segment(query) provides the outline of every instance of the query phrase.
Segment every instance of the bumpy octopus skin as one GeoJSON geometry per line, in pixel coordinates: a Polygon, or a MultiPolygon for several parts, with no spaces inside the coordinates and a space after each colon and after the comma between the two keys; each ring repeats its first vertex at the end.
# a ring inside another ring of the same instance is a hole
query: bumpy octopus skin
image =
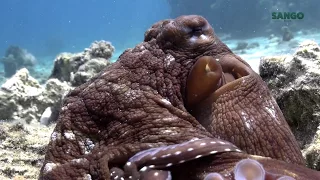
{"type": "MultiPolygon", "coordinates": [[[[227,55],[231,53],[230,49],[217,38],[208,22],[203,17],[192,15],[161,21],[155,24],[146,32],[144,41],[132,49],[128,49],[119,57],[118,61],[114,63],[88,82],[72,90],[65,98],[57,123],[50,140],[45,157],[44,163],[41,169],[39,179],[117,179],[129,171],[122,168],[128,168],[127,161],[138,153],[138,156],[155,148],[165,149],[167,153],[173,149],[163,147],[177,147],[189,149],[199,147],[200,144],[188,144],[190,140],[197,138],[202,139],[213,138],[213,134],[207,131],[205,127],[188,112],[185,99],[188,75],[196,61],[203,56],[209,56],[213,57],[227,55]]],[[[218,173],[224,175],[227,169],[231,172],[236,163],[243,159],[250,158],[257,160],[267,168],[277,167],[278,171],[288,169],[297,174],[296,179],[303,178],[305,173],[310,173],[310,180],[319,177],[313,171],[302,167],[302,171],[294,165],[280,161],[262,157],[258,159],[245,153],[227,151],[231,148],[220,149],[219,145],[209,147],[221,151],[216,154],[211,154],[201,150],[197,151],[199,154],[189,161],[161,169],[150,169],[141,175],[144,179],[153,178],[155,173],[164,179],[170,175],[173,179],[203,179],[210,173],[218,173]],[[205,157],[195,158],[199,155],[206,155],[205,157]],[[269,164],[276,163],[274,167],[269,164]]],[[[183,156],[179,156],[180,160],[195,154],[187,154],[183,156]]],[[[131,171],[138,158],[130,167],[131,171]]],[[[270,169],[271,173],[282,174],[274,172],[270,169]]],[[[167,163],[168,158],[162,162],[167,163]]]]}
{"type": "Polygon", "coordinates": [[[110,179],[110,167],[122,167],[131,156],[140,151],[159,146],[182,143],[196,137],[202,138],[211,136],[192,115],[185,110],[183,96],[188,73],[197,59],[208,52],[221,46],[208,22],[200,16],[184,16],[171,20],[165,20],[155,24],[145,33],[145,40],[134,48],[126,50],[117,61],[108,67],[93,79],[71,91],[65,98],[56,126],[52,134],[41,170],[39,179],[110,179]]]}
{"type": "Polygon", "coordinates": [[[187,83],[187,105],[190,112],[214,137],[223,139],[232,142],[241,149],[250,154],[265,156],[301,165],[306,165],[297,142],[281,111],[266,85],[257,73],[253,71],[248,64],[239,57],[231,53],[227,55],[207,56],[201,57],[198,61],[203,63],[196,63],[190,72],[187,83]],[[197,95],[192,97],[195,93],[197,95]],[[212,68],[206,68],[207,66],[212,68]]]}

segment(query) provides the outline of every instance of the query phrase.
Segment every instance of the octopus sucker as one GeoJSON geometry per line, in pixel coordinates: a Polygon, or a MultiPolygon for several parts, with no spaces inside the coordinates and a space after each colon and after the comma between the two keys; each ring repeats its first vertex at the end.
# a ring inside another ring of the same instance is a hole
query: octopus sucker
{"type": "Polygon", "coordinates": [[[239,161],[236,165],[234,171],[235,180],[264,180],[265,178],[265,171],[263,167],[260,163],[255,160],[247,159],[246,159],[239,161]]]}
{"type": "Polygon", "coordinates": [[[225,176],[225,177],[221,174],[217,172],[211,172],[205,175],[204,180],[255,180],[294,180],[296,179],[290,176],[271,173],[265,170],[265,169],[261,163],[256,160],[248,158],[249,159],[244,159],[239,161],[235,166],[233,172],[233,176],[229,177],[225,176]]]}
{"type": "Polygon", "coordinates": [[[142,174],[141,172],[141,176],[140,179],[143,180],[171,180],[172,178],[171,173],[170,171],[158,170],[152,170],[151,168],[151,170],[143,172],[142,174]]]}
{"type": "Polygon", "coordinates": [[[288,176],[283,176],[277,179],[278,180],[296,180],[292,177],[288,176]]]}
{"type": "Polygon", "coordinates": [[[219,173],[210,173],[206,175],[204,179],[205,180],[225,180],[225,178],[219,173]]]}
{"type": "Polygon", "coordinates": [[[256,160],[248,158],[249,159],[245,159],[241,160],[235,165],[234,170],[234,180],[294,180],[296,179],[290,176],[277,174],[276,174],[269,172],[265,169],[261,163],[256,160]]]}

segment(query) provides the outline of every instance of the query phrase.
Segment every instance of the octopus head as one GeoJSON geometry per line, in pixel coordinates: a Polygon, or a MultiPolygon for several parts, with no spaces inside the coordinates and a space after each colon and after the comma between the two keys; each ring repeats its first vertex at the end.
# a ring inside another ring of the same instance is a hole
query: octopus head
{"type": "Polygon", "coordinates": [[[169,19],[158,22],[153,25],[150,29],[146,31],[144,41],[148,41],[153,38],[157,39],[158,44],[164,48],[169,48],[197,49],[203,47],[203,48],[214,43],[215,37],[213,29],[210,25],[207,20],[200,16],[194,15],[189,15],[187,16],[181,16],[175,19],[169,19]]]}

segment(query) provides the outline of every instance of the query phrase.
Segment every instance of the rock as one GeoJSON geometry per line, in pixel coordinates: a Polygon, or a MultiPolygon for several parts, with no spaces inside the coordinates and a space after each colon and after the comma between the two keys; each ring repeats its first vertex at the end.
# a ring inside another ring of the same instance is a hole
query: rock
{"type": "Polygon", "coordinates": [[[50,118],[52,114],[52,109],[51,107],[47,107],[41,116],[40,120],[40,124],[44,125],[48,125],[50,122],[51,121],[50,118]]]}
{"type": "Polygon", "coordinates": [[[11,78],[5,82],[2,86],[0,90],[0,118],[7,121],[11,120],[15,120],[24,121],[28,123],[37,123],[43,113],[47,107],[52,107],[54,112],[58,110],[63,97],[71,88],[66,82],[61,82],[56,79],[49,79],[44,86],[41,86],[37,80],[30,76],[28,70],[24,68],[20,70],[11,78]]]}
{"type": "Polygon", "coordinates": [[[44,158],[45,149],[50,139],[50,135],[54,129],[54,125],[48,126],[23,125],[22,123],[12,122],[0,122],[0,180],[13,179],[38,179],[38,175],[44,158]]]}
{"type": "Polygon", "coordinates": [[[110,59],[115,49],[110,42],[104,41],[95,41],[90,47],[85,49],[84,52],[75,54],[65,53],[58,55],[54,62],[54,68],[49,78],[56,78],[61,81],[65,81],[70,82],[72,86],[77,86],[84,83],[101,71],[105,67],[110,64],[109,58],[110,59]]]}
{"type": "Polygon", "coordinates": [[[248,47],[248,43],[246,42],[238,42],[236,48],[235,49],[236,51],[240,50],[244,50],[248,47]]]}
{"type": "Polygon", "coordinates": [[[257,42],[252,42],[254,43],[249,44],[247,48],[250,49],[256,48],[260,46],[261,45],[257,42]]]}
{"type": "Polygon", "coordinates": [[[30,53],[28,51],[17,46],[9,46],[5,53],[5,57],[1,58],[0,61],[3,63],[5,72],[5,77],[10,77],[16,73],[16,71],[24,67],[30,68],[29,69],[30,71],[37,61],[37,59],[30,53]]]}
{"type": "Polygon", "coordinates": [[[283,33],[282,37],[282,41],[289,41],[294,38],[293,34],[287,26],[283,26],[281,29],[282,33],[283,33]]]}
{"type": "Polygon", "coordinates": [[[13,77],[8,80],[1,86],[0,93],[0,119],[7,120],[14,120],[15,118],[19,119],[24,118],[28,121],[33,118],[34,118],[32,113],[30,114],[26,113],[25,116],[20,116],[25,112],[22,108],[29,105],[28,112],[34,110],[35,106],[31,105],[27,102],[35,96],[39,95],[41,91],[41,85],[33,78],[29,74],[28,70],[25,67],[16,73],[13,77]]]}
{"type": "Polygon", "coordinates": [[[270,45],[270,43],[273,44],[274,43],[275,44],[279,44],[281,41],[281,39],[273,34],[272,34],[268,37],[269,43],[270,45]]]}
{"type": "Polygon", "coordinates": [[[84,52],[84,54],[85,58],[90,60],[92,58],[102,58],[107,60],[111,58],[112,55],[115,50],[115,49],[111,44],[111,42],[103,41],[103,40],[101,41],[96,41],[92,43],[90,47],[85,49],[84,52]]]}
{"type": "Polygon", "coordinates": [[[31,95],[40,93],[39,92],[39,89],[41,89],[41,86],[38,81],[29,75],[29,71],[25,68],[21,68],[11,79],[10,77],[10,81],[6,81],[0,88],[9,92],[19,91],[21,93],[27,94],[31,95]]]}
{"type": "Polygon", "coordinates": [[[235,46],[232,50],[237,53],[242,54],[246,53],[247,50],[256,48],[260,46],[259,43],[255,42],[248,44],[250,43],[244,42],[238,42],[236,46],[236,48],[235,46]]]}
{"type": "Polygon", "coordinates": [[[92,59],[89,61],[80,66],[77,72],[74,74],[73,75],[72,81],[71,81],[73,85],[82,84],[86,82],[91,78],[97,74],[101,71],[108,65],[111,63],[109,61],[101,60],[100,58],[98,59],[92,59]]]}
{"type": "Polygon", "coordinates": [[[315,136],[314,140],[315,141],[308,146],[308,147],[303,150],[303,154],[306,158],[308,164],[307,165],[308,167],[312,167],[313,169],[320,170],[320,129],[318,125],[318,129],[315,136]]]}
{"type": "Polygon", "coordinates": [[[266,57],[262,58],[259,66],[260,75],[268,85],[277,101],[292,130],[301,146],[302,151],[308,162],[308,166],[313,169],[320,170],[320,158],[319,154],[320,150],[320,74],[320,47],[316,42],[307,40],[301,43],[296,51],[293,55],[266,57]]]}
{"type": "Polygon", "coordinates": [[[54,61],[54,67],[52,72],[49,78],[56,78],[60,80],[61,81],[65,81],[70,82],[71,80],[71,74],[72,72],[76,72],[80,65],[83,64],[84,64],[84,59],[82,59],[82,54],[80,53],[75,54],[69,53],[62,53],[58,55],[54,61]]]}

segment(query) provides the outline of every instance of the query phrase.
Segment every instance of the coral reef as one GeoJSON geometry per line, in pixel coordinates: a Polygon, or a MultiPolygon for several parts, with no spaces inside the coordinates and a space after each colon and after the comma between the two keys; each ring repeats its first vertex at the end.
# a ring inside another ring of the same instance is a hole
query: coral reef
{"type": "Polygon", "coordinates": [[[53,107],[58,110],[63,96],[72,88],[65,82],[61,82],[56,79],[49,79],[44,86],[41,86],[38,81],[31,77],[27,69],[23,68],[18,71],[13,77],[8,80],[1,86],[0,93],[0,119],[8,121],[13,120],[22,120],[28,123],[37,123],[31,121],[38,120],[41,116],[42,112],[48,107],[53,107]]]}
{"type": "Polygon", "coordinates": [[[0,93],[0,119],[8,120],[24,120],[28,123],[36,119],[38,121],[40,117],[42,123],[47,124],[57,119],[57,114],[59,113],[61,101],[63,97],[72,87],[83,83],[98,73],[110,63],[108,60],[112,55],[114,48],[109,42],[103,41],[96,41],[88,48],[84,50],[84,52],[75,54],[63,53],[57,57],[53,71],[49,79],[42,85],[35,79],[31,76],[26,68],[21,69],[16,73],[1,86],[0,93]],[[42,114],[43,112],[46,112],[43,117],[42,114]]]}
{"type": "Polygon", "coordinates": [[[90,47],[84,50],[84,52],[74,54],[68,53],[62,53],[55,59],[54,63],[54,67],[52,72],[49,78],[56,78],[61,81],[65,81],[70,82],[72,86],[77,86],[87,81],[91,78],[98,73],[110,63],[109,59],[110,59],[115,49],[110,42],[104,41],[94,41],[90,47]]]}
{"type": "Polygon", "coordinates": [[[308,166],[314,169],[320,170],[320,158],[319,154],[320,150],[320,141],[319,137],[320,129],[320,96],[319,92],[320,86],[320,47],[315,41],[303,41],[293,55],[267,57],[261,58],[260,73],[261,77],[266,81],[272,93],[275,97],[294,134],[303,150],[303,153],[307,160],[308,166]]]}
{"type": "Polygon", "coordinates": [[[36,59],[33,55],[26,50],[21,48],[17,46],[11,46],[6,50],[5,55],[5,57],[1,58],[0,61],[1,62],[3,63],[5,72],[5,77],[10,77],[16,73],[16,71],[24,67],[31,69],[32,69],[32,66],[34,66],[37,60],[36,59]]]}
{"type": "Polygon", "coordinates": [[[112,55],[114,48],[109,42],[103,41],[96,41],[88,48],[84,50],[84,52],[75,54],[65,53],[60,54],[55,61],[55,66],[49,79],[42,85],[35,79],[31,76],[26,68],[21,69],[16,73],[1,86],[0,93],[0,119],[8,120],[25,120],[28,124],[35,120],[40,120],[41,123],[47,124],[56,120],[60,109],[60,105],[63,97],[72,87],[83,83],[98,73],[110,63],[108,60],[112,55]]]}

